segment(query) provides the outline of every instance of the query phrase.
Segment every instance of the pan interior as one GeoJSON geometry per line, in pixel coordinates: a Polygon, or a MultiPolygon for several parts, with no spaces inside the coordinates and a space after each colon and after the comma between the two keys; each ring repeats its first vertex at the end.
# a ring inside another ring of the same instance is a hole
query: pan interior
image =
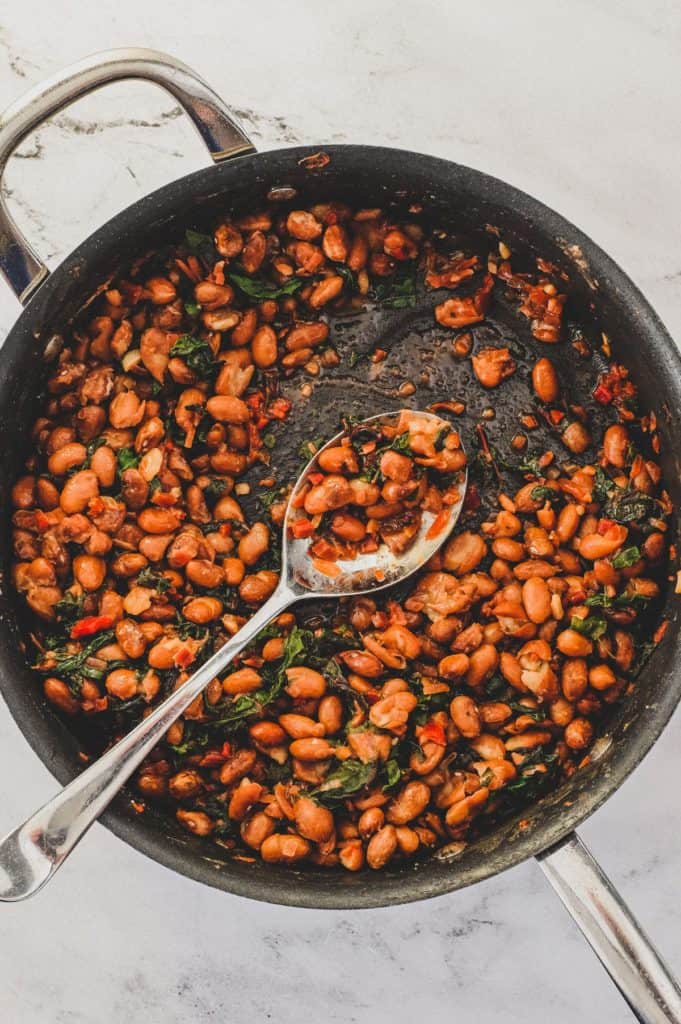
{"type": "MultiPolygon", "coordinates": [[[[30,447],[29,430],[36,415],[46,348],[54,335],[65,334],[83,302],[120,263],[146,249],[181,239],[186,228],[205,230],[226,216],[273,205],[285,209],[333,198],[355,206],[393,208],[396,218],[415,206],[424,208],[420,221],[448,232],[450,247],[478,253],[485,262],[502,237],[513,253],[513,271],[533,270],[538,255],[553,262],[567,278],[567,340],[549,349],[571,401],[587,405],[598,438],[599,407],[590,397],[597,374],[606,366],[601,334],[609,337],[614,357],[627,365],[639,387],[642,407],[656,410],[662,442],[662,465],[673,502],[681,498],[678,448],[681,374],[673,345],[639,293],[617,267],[575,228],[520,192],[465,168],[408,153],[359,147],[330,147],[327,167],[308,171],[298,163],[310,150],[290,150],[249,158],[190,176],[161,190],[113,220],[79,248],[39,291],[5,343],[0,369],[0,427],[3,433],[0,480],[3,515],[3,576],[0,597],[1,690],[30,743],[62,783],[78,771],[78,752],[87,741],[47,708],[21,650],[23,628],[6,574],[10,546],[8,489],[30,447]],[[594,354],[579,360],[569,340],[581,334],[594,354]]],[[[551,845],[606,798],[649,748],[678,700],[680,680],[672,673],[679,635],[672,601],[664,613],[673,620],[664,639],[638,680],[633,694],[615,708],[589,764],[567,783],[467,846],[450,862],[432,859],[373,874],[309,869],[297,871],[230,859],[227,851],[192,838],[169,818],[151,808],[141,817],[133,810],[129,792],[120,795],[104,821],[120,836],[168,866],[216,887],[272,902],[321,907],[371,906],[423,898],[472,883],[551,845]]],[[[453,334],[435,323],[432,296],[419,289],[414,308],[391,310],[372,305],[333,320],[332,340],[342,360],[311,381],[311,395],[302,394],[298,375],[283,385],[282,393],[294,403],[289,419],[277,429],[271,469],[280,484],[293,481],[302,467],[300,449],[311,438],[325,439],[338,432],[341,418],[407,408],[423,409],[440,400],[465,401],[466,413],[455,421],[469,455],[477,450],[476,424],[483,423],[491,445],[505,451],[520,428],[519,414],[533,411],[529,367],[550,347],[534,340],[514,301],[497,298],[483,323],[469,328],[476,349],[488,344],[510,346],[520,369],[498,392],[485,393],[473,379],[469,360],[456,360],[450,351],[453,334]],[[387,352],[382,362],[371,360],[376,348],[387,352]]],[[[557,443],[544,425],[531,434],[528,452],[542,452],[557,443]]],[[[495,504],[496,484],[475,518],[460,521],[458,529],[480,521],[495,504]]],[[[305,603],[302,618],[328,613],[329,606],[305,603]]],[[[512,476],[505,490],[511,494],[523,480],[512,476]]]]}

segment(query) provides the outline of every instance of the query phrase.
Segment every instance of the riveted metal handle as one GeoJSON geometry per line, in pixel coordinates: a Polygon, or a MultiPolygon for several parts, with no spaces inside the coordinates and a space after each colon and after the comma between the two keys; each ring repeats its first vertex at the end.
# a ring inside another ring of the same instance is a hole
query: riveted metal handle
{"type": "Polygon", "coordinates": [[[543,853],[537,859],[546,876],[641,1024],[681,1024],[681,991],[675,978],[613,885],[576,834],[572,833],[561,842],[543,853]]]}
{"type": "Polygon", "coordinates": [[[223,101],[196,73],[179,61],[161,52],[140,48],[126,48],[100,52],[88,57],[58,73],[26,93],[0,115],[0,270],[21,302],[25,304],[49,272],[11,218],[2,194],[2,180],[7,162],[24,137],[52,115],[81,97],[111,82],[128,79],[148,80],[162,87],[176,99],[194,124],[215,162],[254,151],[255,147],[233,119],[223,101]]]}

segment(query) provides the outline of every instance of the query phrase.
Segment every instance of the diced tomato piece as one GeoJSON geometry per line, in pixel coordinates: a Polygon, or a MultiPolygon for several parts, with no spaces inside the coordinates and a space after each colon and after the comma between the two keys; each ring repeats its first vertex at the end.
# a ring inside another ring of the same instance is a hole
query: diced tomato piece
{"type": "Polygon", "coordinates": [[[279,397],[269,404],[267,411],[270,416],[276,419],[283,420],[288,416],[291,408],[291,402],[285,398],[279,397]]]}
{"type": "Polygon", "coordinates": [[[449,520],[450,514],[449,509],[444,509],[438,513],[426,534],[426,539],[430,540],[438,536],[446,526],[449,520]]]}
{"type": "Polygon", "coordinates": [[[308,519],[302,517],[293,521],[290,527],[290,532],[293,537],[297,539],[304,539],[310,537],[313,532],[313,523],[308,519]]]}
{"type": "Polygon", "coordinates": [[[592,393],[595,400],[601,404],[606,405],[610,404],[614,397],[613,393],[602,383],[599,383],[592,393]]]}
{"type": "Polygon", "coordinates": [[[434,722],[428,722],[421,730],[419,736],[419,740],[422,745],[425,742],[433,742],[441,746],[446,746],[446,734],[444,728],[441,724],[434,722]]]}
{"type": "Polygon", "coordinates": [[[114,624],[114,620],[110,616],[104,615],[99,616],[88,616],[76,622],[72,627],[70,633],[70,638],[75,639],[92,635],[103,630],[108,629],[114,624]]]}

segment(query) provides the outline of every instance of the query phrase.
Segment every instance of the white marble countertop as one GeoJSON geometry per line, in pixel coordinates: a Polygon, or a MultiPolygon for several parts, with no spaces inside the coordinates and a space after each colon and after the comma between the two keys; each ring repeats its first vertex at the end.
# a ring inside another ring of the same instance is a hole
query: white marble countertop
{"type": "MultiPolygon", "coordinates": [[[[615,257],[645,291],[672,332],[681,333],[681,143],[678,56],[681,39],[681,8],[665,0],[574,0],[570,3],[457,4],[346,0],[340,5],[234,1],[120,0],[87,5],[67,0],[39,0],[29,5],[0,0],[0,108],[57,68],[106,46],[143,45],[168,50],[195,67],[235,109],[260,149],[328,140],[381,143],[429,152],[485,170],[529,191],[573,220],[615,257]]],[[[395,909],[349,913],[277,909],[218,893],[162,869],[97,827],[40,898],[0,910],[0,1004],[2,1020],[27,1024],[166,1024],[277,1020],[277,1024],[323,1019],[346,1024],[403,1024],[417,1017],[531,1024],[616,1021],[633,1019],[532,862],[455,896],[395,909]]],[[[33,243],[52,265],[104,220],[148,191],[207,162],[199,142],[166,96],[151,87],[125,84],[83,101],[25,142],[6,175],[13,206],[33,243]]],[[[681,973],[679,868],[681,864],[681,805],[677,787],[681,718],[678,714],[641,768],[581,832],[676,971],[681,973]]],[[[56,785],[26,745],[4,706],[0,706],[0,835],[54,791],[56,785]]],[[[18,314],[18,306],[0,283],[0,339],[18,314]]]]}

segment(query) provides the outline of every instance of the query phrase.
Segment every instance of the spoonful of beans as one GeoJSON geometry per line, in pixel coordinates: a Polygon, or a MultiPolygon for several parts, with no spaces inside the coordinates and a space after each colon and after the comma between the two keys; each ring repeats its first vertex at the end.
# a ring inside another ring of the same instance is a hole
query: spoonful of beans
{"type": "MultiPolygon", "coordinates": [[[[466,456],[457,433],[448,422],[430,413],[401,410],[349,425],[315,453],[292,489],[284,522],[280,581],[274,593],[229,640],[134,728],[28,820],[0,842],[0,901],[20,901],[41,889],[168,729],[213,680],[250,644],[267,625],[293,603],[310,598],[336,598],[380,590],[401,582],[426,564],[450,534],[460,515],[467,483],[466,456]]],[[[257,704],[257,691],[251,695],[257,704]]]]}

